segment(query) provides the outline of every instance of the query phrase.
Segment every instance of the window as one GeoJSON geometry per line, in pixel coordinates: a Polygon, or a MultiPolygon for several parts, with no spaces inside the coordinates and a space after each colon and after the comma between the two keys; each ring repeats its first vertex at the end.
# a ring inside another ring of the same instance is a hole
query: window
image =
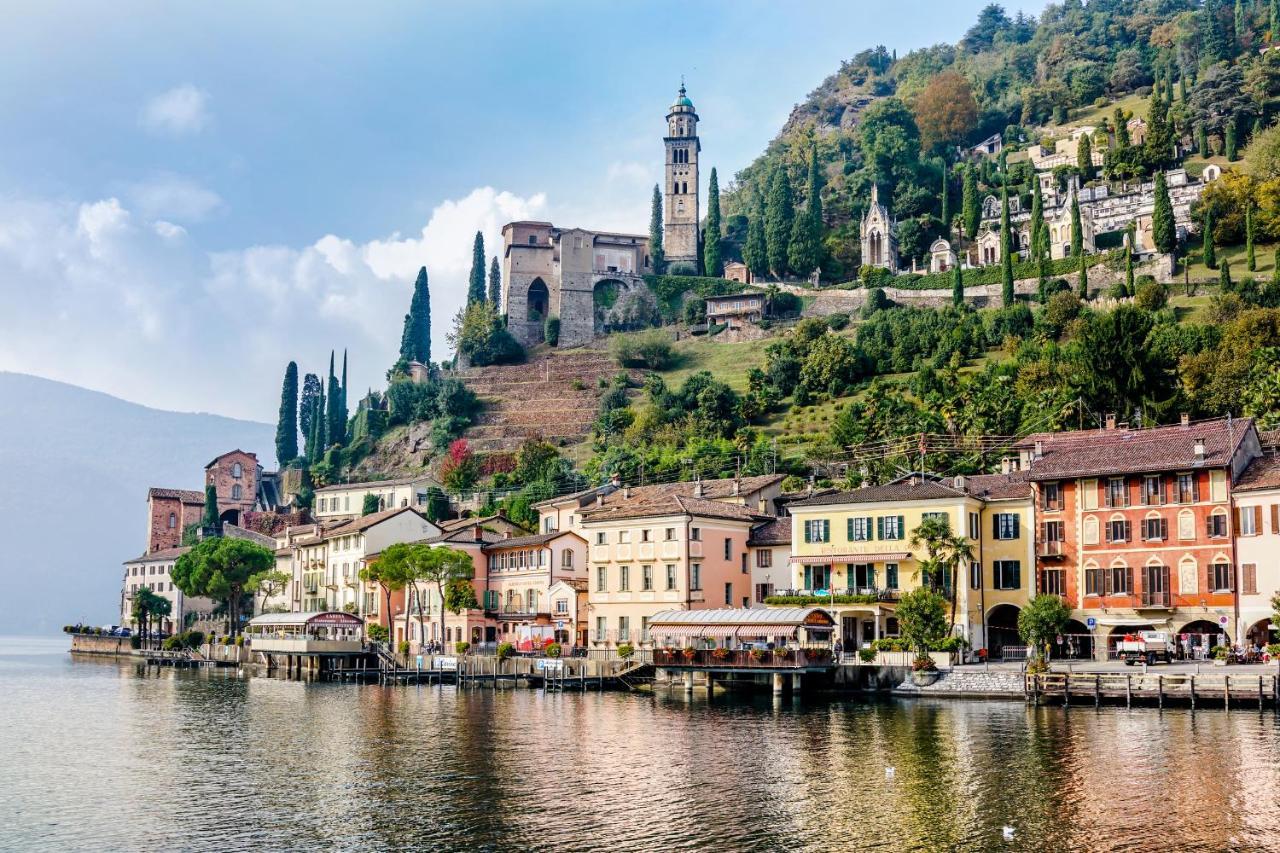
{"type": "Polygon", "coordinates": [[[1233,586],[1232,567],[1226,563],[1214,563],[1211,567],[1211,578],[1213,591],[1218,592],[1229,592],[1233,590],[1233,586]]]}
{"type": "Polygon", "coordinates": [[[876,585],[875,569],[873,564],[854,564],[848,568],[849,574],[847,579],[853,583],[851,585],[859,589],[874,589],[876,585]]]}
{"type": "Polygon", "coordinates": [[[543,518],[543,533],[550,533],[555,531],[555,519],[550,516],[543,518]]]}
{"type": "Polygon", "coordinates": [[[981,589],[982,585],[982,577],[981,564],[975,560],[970,563],[970,588],[976,590],[981,589]]]}
{"type": "Polygon", "coordinates": [[[650,642],[649,621],[649,616],[641,616],[640,642],[645,643],[650,642]]]}
{"type": "Polygon", "coordinates": [[[618,544],[629,544],[631,541],[631,530],[622,530],[618,532],[618,544]]]}
{"type": "Polygon", "coordinates": [[[1243,507],[1237,509],[1237,520],[1238,536],[1255,536],[1261,534],[1261,506],[1243,507]]]}
{"type": "Polygon", "coordinates": [[[1212,538],[1223,538],[1227,536],[1227,516],[1223,513],[1218,513],[1209,516],[1207,520],[1208,536],[1212,538]]]}
{"type": "Polygon", "coordinates": [[[168,526],[171,530],[176,527],[176,514],[171,512],[168,518],[168,526]]]}
{"type": "Polygon", "coordinates": [[[536,245],[537,240],[536,236],[530,235],[527,241],[529,245],[536,245]]]}
{"type": "Polygon", "coordinates": [[[993,535],[996,540],[1014,540],[1020,537],[1020,520],[1018,515],[1014,513],[998,513],[993,516],[993,535]]]}
{"type": "Polygon", "coordinates": [[[1085,568],[1085,596],[1102,596],[1106,594],[1106,570],[1099,568],[1085,568]]]}
{"type": "Polygon", "coordinates": [[[666,564],[665,568],[666,580],[666,590],[670,591],[677,589],[677,577],[676,566],[673,564],[666,564]]]}
{"type": "Polygon", "coordinates": [[[653,569],[652,565],[642,565],[642,591],[652,591],[653,587],[653,569]]]}
{"type": "Polygon", "coordinates": [[[828,519],[814,519],[804,521],[804,540],[806,543],[815,542],[829,542],[829,536],[830,524],[828,519]]]}
{"type": "Polygon", "coordinates": [[[665,541],[674,541],[676,537],[675,534],[675,528],[670,527],[665,529],[665,533],[664,537],[665,541]]]}
{"type": "Polygon", "coordinates": [[[690,565],[690,591],[699,591],[702,589],[701,584],[701,568],[700,564],[695,563],[690,565]]]}
{"type": "Polygon", "coordinates": [[[607,588],[607,567],[603,566],[599,566],[596,571],[597,575],[596,592],[605,592],[607,588]]]}
{"type": "Polygon", "coordinates": [[[901,540],[903,537],[903,516],[886,516],[877,518],[877,530],[878,538],[882,540],[901,540]]]}
{"type": "Polygon", "coordinates": [[[1110,589],[1108,594],[1123,595],[1127,595],[1133,593],[1132,573],[1132,569],[1126,566],[1113,566],[1110,570],[1110,589]]]}
{"type": "Polygon", "coordinates": [[[724,540],[724,558],[727,562],[732,559],[732,539],[727,537],[724,540]]]}
{"type": "Polygon", "coordinates": [[[1182,540],[1195,539],[1195,516],[1191,510],[1182,510],[1178,516],[1178,538],[1182,540]]]}
{"type": "Polygon", "coordinates": [[[629,616],[620,616],[618,619],[618,632],[617,641],[621,643],[630,641],[629,616]]]}
{"type": "Polygon", "coordinates": [[[232,464],[231,474],[232,472],[232,477],[238,479],[242,477],[242,466],[240,462],[236,462],[232,464]]]}
{"type": "Polygon", "coordinates": [[[1107,481],[1105,498],[1107,507],[1123,507],[1128,506],[1128,494],[1127,485],[1123,477],[1111,478],[1107,481]]]}
{"type": "Polygon", "coordinates": [[[1042,573],[1042,593],[1061,596],[1065,596],[1065,570],[1058,568],[1044,569],[1042,573]]]}
{"type": "Polygon", "coordinates": [[[804,567],[804,585],[806,589],[813,590],[825,590],[830,588],[831,582],[831,569],[830,565],[816,565],[804,567]]]}
{"type": "Polygon", "coordinates": [[[1250,563],[1242,564],[1242,593],[1249,595],[1257,594],[1256,564],[1250,563]]]}
{"type": "Polygon", "coordinates": [[[949,518],[946,512],[924,512],[922,515],[922,521],[926,521],[932,519],[937,519],[949,523],[949,518]]]}
{"type": "Polygon", "coordinates": [[[568,600],[563,598],[557,598],[554,603],[554,609],[556,614],[563,615],[568,613],[568,600]]]}
{"type": "Polygon", "coordinates": [[[897,563],[885,563],[885,587],[889,590],[897,590],[899,587],[899,567],[897,563]]]}
{"type": "Polygon", "coordinates": [[[1062,509],[1062,502],[1061,485],[1056,482],[1051,483],[1046,483],[1041,486],[1041,509],[1048,511],[1056,511],[1062,509]]]}
{"type": "Polygon", "coordinates": [[[691,527],[690,530],[690,537],[689,537],[691,541],[701,541],[701,529],[698,527],[691,527]]]}
{"type": "Polygon", "coordinates": [[[1145,541],[1160,541],[1168,539],[1167,520],[1161,517],[1143,519],[1141,523],[1142,539],[1145,541]]]}
{"type": "Polygon", "coordinates": [[[870,541],[872,538],[872,519],[869,517],[855,517],[847,519],[847,539],[850,541],[870,541]]]}
{"type": "Polygon", "coordinates": [[[640,542],[651,542],[651,530],[647,529],[643,529],[640,532],[640,542]]]}
{"type": "Polygon", "coordinates": [[[596,631],[595,642],[604,642],[606,638],[606,617],[602,616],[597,616],[596,621],[596,631]]]}
{"type": "Polygon", "coordinates": [[[596,532],[596,545],[607,545],[607,532],[596,532]]]}
{"type": "Polygon", "coordinates": [[[619,569],[619,592],[630,592],[629,581],[629,576],[630,566],[621,566],[619,569]]]}
{"type": "Polygon", "coordinates": [[[1120,542],[1127,542],[1130,538],[1130,522],[1127,520],[1117,519],[1106,522],[1106,532],[1107,542],[1115,543],[1120,542]]]}
{"type": "Polygon", "coordinates": [[[1176,480],[1177,499],[1179,503],[1193,503],[1199,500],[1198,489],[1198,483],[1194,474],[1190,473],[1182,473],[1177,475],[1176,480]]]}
{"type": "Polygon", "coordinates": [[[980,517],[978,512],[970,512],[968,515],[968,538],[977,540],[980,536],[980,517]]]}
{"type": "Polygon", "coordinates": [[[562,558],[561,561],[561,568],[572,569],[574,565],[574,551],[567,549],[561,553],[562,558]]]}
{"type": "Polygon", "coordinates": [[[1014,560],[996,560],[993,565],[994,588],[1001,590],[1012,590],[1021,588],[1020,573],[1020,561],[1014,560]]]}
{"type": "Polygon", "coordinates": [[[768,583],[760,583],[755,585],[755,601],[758,603],[763,603],[765,599],[773,595],[774,589],[773,585],[768,583]]]}
{"type": "Polygon", "coordinates": [[[1060,521],[1050,521],[1044,523],[1044,534],[1043,539],[1047,542],[1062,542],[1064,537],[1064,522],[1060,521]]]}
{"type": "Polygon", "coordinates": [[[1160,475],[1148,475],[1143,478],[1142,493],[1142,503],[1145,505],[1160,505],[1164,503],[1161,479],[1160,475]]]}
{"type": "Polygon", "coordinates": [[[748,561],[748,553],[745,551],[741,553],[740,558],[741,572],[744,574],[749,574],[748,561]]]}
{"type": "Polygon", "coordinates": [[[733,603],[733,586],[732,582],[726,582],[724,585],[724,601],[725,605],[731,607],[733,603]]]}
{"type": "Polygon", "coordinates": [[[1095,479],[1086,479],[1081,481],[1081,497],[1083,509],[1088,510],[1097,509],[1098,505],[1098,481],[1095,479]]]}
{"type": "Polygon", "coordinates": [[[1224,502],[1227,498],[1226,471],[1221,470],[1213,470],[1209,472],[1210,488],[1210,497],[1213,502],[1224,502]]]}
{"type": "Polygon", "coordinates": [[[756,551],[756,559],[755,563],[757,568],[771,568],[773,563],[772,558],[772,549],[768,548],[764,548],[756,551]]]}

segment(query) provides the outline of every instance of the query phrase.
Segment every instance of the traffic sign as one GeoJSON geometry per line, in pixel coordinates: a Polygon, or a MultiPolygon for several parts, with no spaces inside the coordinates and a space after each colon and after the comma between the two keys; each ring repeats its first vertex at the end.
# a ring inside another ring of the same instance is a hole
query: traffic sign
{"type": "Polygon", "coordinates": [[[1224,627],[1227,626],[1229,620],[1227,616],[1224,615],[1219,617],[1219,624],[1224,627]]]}
{"type": "Polygon", "coordinates": [[[1096,629],[1097,625],[1097,619],[1091,616],[1087,618],[1086,623],[1088,630],[1092,631],[1096,629]]]}

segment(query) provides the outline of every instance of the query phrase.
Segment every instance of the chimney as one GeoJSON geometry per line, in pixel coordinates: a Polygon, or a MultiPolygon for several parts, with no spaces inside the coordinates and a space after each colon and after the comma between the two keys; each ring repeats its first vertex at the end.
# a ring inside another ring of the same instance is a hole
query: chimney
{"type": "Polygon", "coordinates": [[[1205,457],[1205,446],[1203,438],[1196,438],[1194,446],[1194,454],[1197,462],[1203,462],[1205,457]]]}
{"type": "Polygon", "coordinates": [[[695,483],[693,497],[700,498],[704,497],[704,488],[700,477],[695,483]]]}
{"type": "Polygon", "coordinates": [[[620,473],[614,472],[611,476],[610,480],[610,484],[616,488],[621,487],[621,478],[620,473]]]}
{"type": "Polygon", "coordinates": [[[596,507],[602,507],[604,502],[604,497],[603,493],[596,493],[596,507]]]}
{"type": "Polygon", "coordinates": [[[478,524],[473,526],[473,538],[475,542],[483,542],[484,540],[483,536],[484,530],[482,526],[478,524]]]}
{"type": "Polygon", "coordinates": [[[958,491],[964,492],[967,484],[965,475],[957,475],[954,479],[954,488],[958,491]]]}
{"type": "Polygon", "coordinates": [[[1043,440],[1036,440],[1034,444],[1034,459],[1041,459],[1043,456],[1043,440]]]}
{"type": "Polygon", "coordinates": [[[1116,427],[1116,415],[1113,413],[1108,413],[1105,418],[1105,429],[1110,430],[1114,430],[1116,427]]]}
{"type": "Polygon", "coordinates": [[[631,490],[630,486],[626,486],[622,488],[623,497],[626,499],[631,499],[631,490]]]}
{"type": "Polygon", "coordinates": [[[1180,421],[1181,427],[1185,429],[1190,427],[1190,420],[1189,413],[1183,412],[1180,416],[1180,421]]]}
{"type": "Polygon", "coordinates": [[[508,529],[503,532],[503,540],[512,538],[512,534],[510,529],[508,529]]]}
{"type": "Polygon", "coordinates": [[[740,491],[741,484],[739,478],[735,477],[733,481],[731,494],[734,496],[740,496],[740,491]]]}
{"type": "Polygon", "coordinates": [[[1012,469],[1012,459],[1006,456],[1001,459],[1001,474],[1007,475],[1011,473],[1012,469]]]}

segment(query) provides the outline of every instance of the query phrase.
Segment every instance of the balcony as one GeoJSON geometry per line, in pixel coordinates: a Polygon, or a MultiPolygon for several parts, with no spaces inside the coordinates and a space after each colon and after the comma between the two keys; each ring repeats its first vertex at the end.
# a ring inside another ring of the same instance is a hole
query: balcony
{"type": "Polygon", "coordinates": [[[1065,551],[1064,542],[1060,540],[1053,540],[1043,541],[1037,541],[1037,556],[1043,558],[1050,559],[1061,558],[1065,556],[1065,551]]]}
{"type": "Polygon", "coordinates": [[[871,604],[896,602],[902,591],[898,589],[864,587],[848,589],[831,591],[827,590],[795,589],[778,590],[766,599],[766,603],[775,606],[819,606],[849,604],[871,604]]]}
{"type": "Polygon", "coordinates": [[[806,669],[818,667],[826,668],[834,665],[831,649],[824,647],[804,648],[791,647],[776,650],[758,649],[653,649],[653,664],[658,667],[675,668],[763,670],[769,671],[806,669]]]}
{"type": "Polygon", "coordinates": [[[1171,592],[1167,591],[1157,591],[1143,590],[1140,594],[1140,607],[1151,609],[1168,609],[1172,608],[1171,592]]]}
{"type": "MultiPolygon", "coordinates": [[[[551,613],[544,611],[531,611],[526,606],[508,605],[499,608],[485,608],[485,617],[502,620],[523,621],[532,621],[540,618],[548,620],[552,618],[551,613]]],[[[565,615],[559,618],[567,618],[565,615]]]]}

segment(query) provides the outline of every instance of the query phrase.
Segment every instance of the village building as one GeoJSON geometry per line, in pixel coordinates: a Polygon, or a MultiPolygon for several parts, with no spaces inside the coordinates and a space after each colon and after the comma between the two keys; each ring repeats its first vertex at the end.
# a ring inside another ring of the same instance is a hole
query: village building
{"type": "Polygon", "coordinates": [[[1240,587],[1232,510],[1233,485],[1261,450],[1253,421],[1224,419],[1145,429],[1133,429],[1109,415],[1102,430],[1034,434],[1019,441],[1020,465],[1034,485],[1037,511],[1036,552],[1037,590],[1061,596],[1073,613],[1066,633],[1091,644],[1093,657],[1105,660],[1125,634],[1144,629],[1186,634],[1203,655],[1220,634],[1238,641],[1246,628],[1236,610],[1240,587]]]}
{"type": "Polygon", "coordinates": [[[587,577],[587,541],[580,535],[569,530],[522,536],[510,536],[480,547],[484,558],[487,590],[483,602],[486,615],[496,623],[495,641],[512,642],[518,650],[529,651],[553,640],[566,647],[585,645],[586,639],[578,630],[577,588],[585,589],[587,577]],[[573,589],[572,595],[563,589],[564,584],[573,589]]]}
{"type": "MultiPolygon", "coordinates": [[[[956,632],[973,647],[999,658],[1006,645],[1020,645],[1016,631],[1017,614],[1030,598],[1034,580],[1032,488],[1024,478],[1011,474],[945,478],[919,473],[906,475],[887,484],[831,493],[788,504],[793,517],[791,595],[831,597],[831,605],[824,605],[836,619],[838,637],[846,649],[865,648],[877,639],[899,635],[896,604],[901,595],[923,585],[928,552],[923,540],[913,541],[914,533],[927,518],[944,518],[952,530],[968,539],[973,559],[956,574],[956,632]]],[[[950,598],[951,579],[945,576],[936,583],[950,598]]]]}
{"type": "Polygon", "coordinates": [[[124,563],[124,573],[119,612],[120,625],[138,627],[133,617],[133,601],[139,589],[146,589],[170,602],[170,613],[160,621],[160,631],[169,634],[189,628],[207,630],[211,624],[214,602],[204,597],[188,597],[173,583],[172,570],[178,558],[190,551],[190,547],[180,546],[147,553],[124,563]]]}
{"type": "Polygon", "coordinates": [[[944,238],[938,238],[930,246],[929,273],[940,273],[952,270],[958,262],[956,253],[953,249],[950,241],[944,238]]]}
{"type": "Polygon", "coordinates": [[[707,326],[722,325],[730,329],[739,329],[748,324],[758,324],[764,317],[765,294],[752,292],[729,295],[708,297],[706,300],[707,326]]]}
{"type": "Polygon", "coordinates": [[[860,222],[861,257],[863,265],[885,269],[895,273],[899,270],[896,221],[891,217],[888,207],[880,202],[878,194],[878,186],[873,184],[868,208],[860,222]]]}
{"type": "Polygon", "coordinates": [[[790,587],[791,569],[790,565],[792,536],[790,517],[779,517],[754,526],[747,541],[748,553],[748,562],[751,569],[752,595],[749,607],[765,607],[765,600],[776,591],[790,587]]]}
{"type": "Polygon", "coordinates": [[[203,515],[205,496],[201,491],[153,487],[148,490],[147,501],[148,505],[147,552],[153,553],[181,547],[185,529],[199,525],[203,515]]]}
{"type": "Polygon", "coordinates": [[[992,156],[998,156],[1004,147],[1001,133],[994,133],[976,145],[972,146],[969,150],[970,155],[975,157],[992,156]]]}
{"type": "Polygon", "coordinates": [[[700,144],[698,133],[698,116],[682,82],[676,97],[667,114],[667,134],[664,138],[665,160],[665,204],[663,226],[663,248],[667,264],[697,264],[700,239],[699,202],[699,166],[700,144]]]}
{"type": "Polygon", "coordinates": [[[1262,646],[1275,641],[1277,634],[1273,625],[1274,611],[1270,597],[1280,591],[1280,456],[1274,450],[1254,460],[1231,488],[1235,511],[1236,558],[1240,566],[1240,622],[1245,642],[1262,646]]]}
{"type": "Polygon", "coordinates": [[[409,507],[425,512],[432,488],[444,489],[435,479],[426,475],[387,480],[329,484],[315,490],[314,515],[317,520],[328,522],[354,518],[362,515],[365,496],[371,494],[378,498],[378,511],[409,507]]]}
{"type": "Polygon", "coordinates": [[[745,263],[738,261],[730,261],[724,265],[723,277],[728,280],[734,281],[743,284],[750,284],[752,281],[752,276],[750,270],[745,263]]]}

